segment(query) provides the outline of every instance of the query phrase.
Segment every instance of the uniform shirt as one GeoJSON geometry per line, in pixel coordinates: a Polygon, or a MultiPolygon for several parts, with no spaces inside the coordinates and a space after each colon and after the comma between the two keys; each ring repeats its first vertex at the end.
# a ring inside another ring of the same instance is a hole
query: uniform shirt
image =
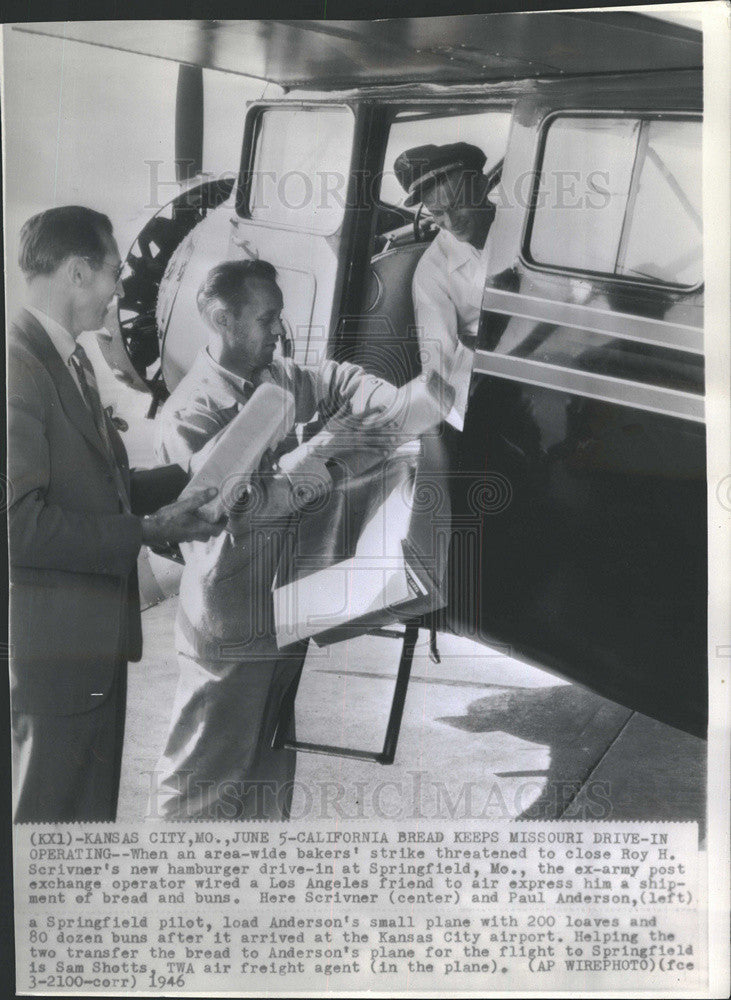
{"type": "MultiPolygon", "coordinates": [[[[161,461],[180,464],[187,472],[194,472],[202,463],[199,453],[237,414],[249,399],[259,384],[270,382],[290,392],[295,399],[295,423],[302,424],[312,420],[323,403],[331,413],[348,401],[355,411],[367,407],[370,400],[378,395],[384,383],[358,366],[329,360],[315,370],[301,368],[291,359],[276,359],[258,377],[256,384],[222,367],[203,349],[199,353],[191,369],[166,401],[157,424],[156,451],[161,461]],[[191,468],[191,458],[198,457],[191,468]]],[[[290,435],[277,451],[282,453],[297,446],[296,436],[290,435]]]]}
{"type": "MultiPolygon", "coordinates": [[[[267,526],[264,511],[259,516],[261,526],[243,541],[226,531],[205,542],[193,542],[185,546],[186,564],[181,582],[178,621],[186,640],[186,648],[194,655],[219,664],[258,660],[278,655],[274,633],[271,591],[286,526],[267,526]]],[[[156,449],[160,460],[179,464],[187,471],[195,472],[216,438],[250,398],[257,385],[221,367],[204,348],[166,402],[158,419],[156,449]]],[[[331,413],[349,401],[355,411],[366,406],[385,384],[356,365],[328,360],[316,371],[301,368],[290,359],[275,359],[256,384],[269,381],[291,392],[295,401],[295,422],[300,424],[310,421],[324,404],[331,413]]],[[[296,427],[277,449],[278,456],[298,446],[296,427]]]]}
{"type": "Polygon", "coordinates": [[[423,367],[435,368],[455,389],[454,410],[458,420],[451,420],[461,428],[466,407],[481,306],[486,266],[483,250],[477,250],[470,244],[457,240],[444,230],[440,230],[434,240],[421,257],[413,278],[412,289],[416,322],[420,345],[428,358],[423,367]]]}

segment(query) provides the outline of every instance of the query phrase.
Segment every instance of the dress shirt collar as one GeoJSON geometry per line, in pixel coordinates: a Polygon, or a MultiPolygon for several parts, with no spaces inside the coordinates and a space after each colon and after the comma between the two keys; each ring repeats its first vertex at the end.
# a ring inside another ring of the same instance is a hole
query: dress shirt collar
{"type": "Polygon", "coordinates": [[[76,348],[76,341],[70,332],[54,319],[35,307],[27,306],[27,310],[35,317],[45,330],[66,366],[71,356],[76,348]]]}

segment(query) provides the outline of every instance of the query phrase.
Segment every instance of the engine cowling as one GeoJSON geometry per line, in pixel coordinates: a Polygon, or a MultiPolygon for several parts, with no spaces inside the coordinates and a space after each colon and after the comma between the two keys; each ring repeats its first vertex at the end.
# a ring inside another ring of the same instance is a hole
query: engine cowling
{"type": "Polygon", "coordinates": [[[191,187],[161,208],[143,228],[128,252],[121,282],[123,290],[118,302],[119,329],[98,337],[101,351],[114,374],[122,381],[140,390],[150,392],[157,403],[165,399],[171,387],[166,382],[160,359],[165,330],[158,322],[162,303],[167,302],[175,286],[189,236],[211,212],[227,201],[232,194],[235,181],[232,177],[191,187]]]}

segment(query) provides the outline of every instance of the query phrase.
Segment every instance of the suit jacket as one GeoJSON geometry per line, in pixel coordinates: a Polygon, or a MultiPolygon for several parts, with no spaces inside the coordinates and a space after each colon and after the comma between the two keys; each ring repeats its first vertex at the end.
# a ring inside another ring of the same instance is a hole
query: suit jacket
{"type": "MultiPolygon", "coordinates": [[[[41,324],[24,310],[8,332],[8,513],[11,591],[10,598],[11,689],[13,710],[37,714],[69,715],[97,707],[108,695],[121,662],[141,656],[141,626],[135,562],[143,539],[140,518],[123,510],[109,458],[92,417],[70,373],[41,324]]],[[[132,509],[144,514],[177,496],[186,478],[178,467],[160,477],[149,471],[139,476],[130,473],[125,448],[115,428],[107,421],[115,457],[132,500],[132,509]]]]}

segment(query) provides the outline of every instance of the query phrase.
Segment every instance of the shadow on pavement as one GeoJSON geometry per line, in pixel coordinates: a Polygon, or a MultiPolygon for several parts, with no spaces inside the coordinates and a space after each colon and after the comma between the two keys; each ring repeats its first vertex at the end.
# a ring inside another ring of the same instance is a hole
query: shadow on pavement
{"type": "Polygon", "coordinates": [[[537,798],[518,816],[523,819],[640,820],[697,821],[702,839],[704,822],[705,742],[608,701],[578,686],[561,684],[548,687],[503,690],[469,703],[464,716],[443,716],[437,721],[474,733],[504,732],[520,739],[550,748],[549,768],[541,772],[496,771],[496,777],[535,777],[543,786],[537,798]],[[565,781],[565,774],[580,775],[578,780],[565,781]]]}

